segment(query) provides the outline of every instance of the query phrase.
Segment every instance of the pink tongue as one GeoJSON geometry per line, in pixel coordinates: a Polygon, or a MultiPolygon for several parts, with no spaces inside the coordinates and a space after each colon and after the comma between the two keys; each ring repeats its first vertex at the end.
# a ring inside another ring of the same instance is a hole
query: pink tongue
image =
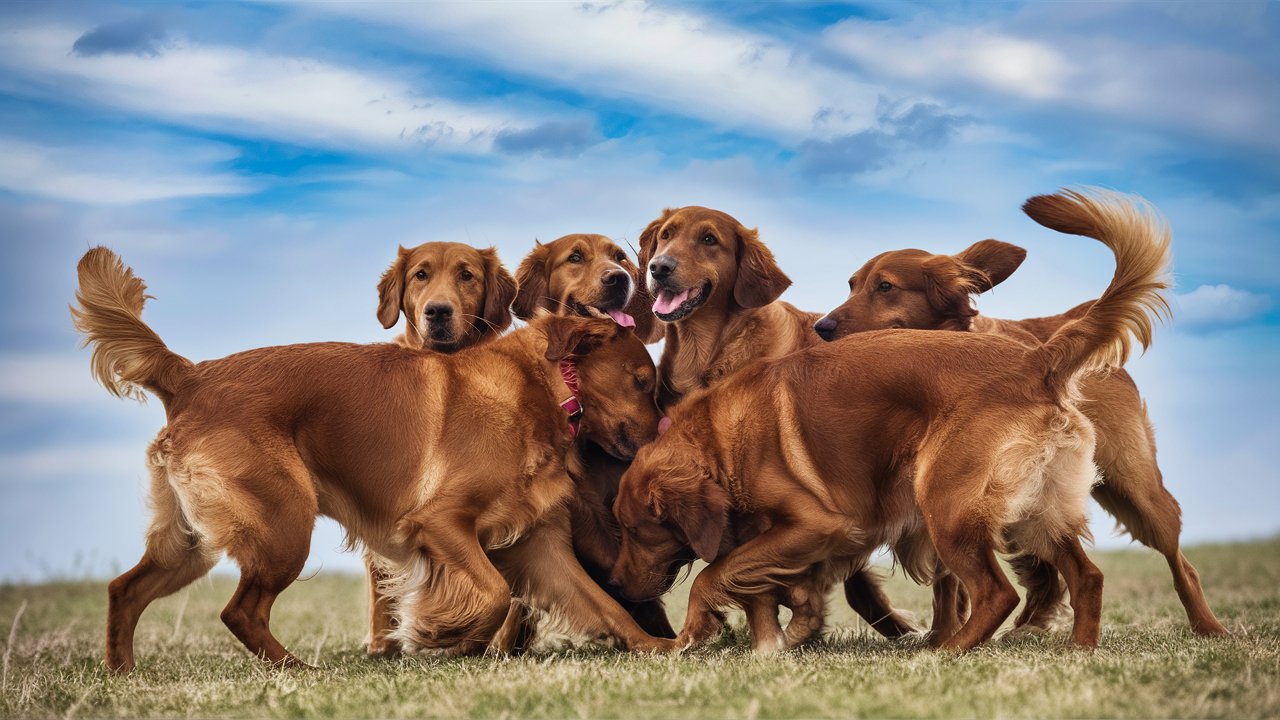
{"type": "Polygon", "coordinates": [[[677,295],[674,295],[668,291],[663,290],[659,292],[654,304],[653,309],[655,313],[664,314],[668,314],[680,306],[688,297],[690,293],[690,289],[686,289],[677,295]]]}
{"type": "Polygon", "coordinates": [[[635,327],[635,322],[633,317],[622,311],[617,309],[605,311],[619,325],[623,327],[635,327]]]}
{"type": "Polygon", "coordinates": [[[658,426],[658,434],[661,435],[667,431],[671,425],[671,421],[668,416],[663,416],[660,420],[658,426]]]}

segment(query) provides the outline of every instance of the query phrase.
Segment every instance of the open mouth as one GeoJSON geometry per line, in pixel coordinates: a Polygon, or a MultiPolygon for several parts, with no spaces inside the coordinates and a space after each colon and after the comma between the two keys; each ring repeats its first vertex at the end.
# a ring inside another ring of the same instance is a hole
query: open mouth
{"type": "Polygon", "coordinates": [[[625,312],[621,308],[613,309],[603,309],[581,303],[571,297],[569,303],[574,312],[580,316],[606,319],[611,319],[621,327],[635,327],[635,321],[633,317],[625,312]]]}
{"type": "Polygon", "coordinates": [[[667,289],[659,289],[653,307],[653,312],[661,320],[665,322],[674,322],[689,315],[701,305],[709,295],[711,290],[711,283],[708,279],[700,288],[688,288],[677,293],[667,289]]]}

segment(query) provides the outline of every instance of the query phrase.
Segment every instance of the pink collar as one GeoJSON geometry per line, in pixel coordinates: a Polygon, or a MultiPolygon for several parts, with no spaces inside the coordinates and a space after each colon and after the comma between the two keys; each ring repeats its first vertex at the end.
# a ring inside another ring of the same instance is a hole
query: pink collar
{"type": "Polygon", "coordinates": [[[559,367],[562,377],[570,392],[570,396],[558,404],[566,412],[571,436],[576,437],[578,433],[583,412],[583,406],[578,397],[579,389],[579,383],[576,365],[572,358],[566,357],[560,361],[559,367]]]}

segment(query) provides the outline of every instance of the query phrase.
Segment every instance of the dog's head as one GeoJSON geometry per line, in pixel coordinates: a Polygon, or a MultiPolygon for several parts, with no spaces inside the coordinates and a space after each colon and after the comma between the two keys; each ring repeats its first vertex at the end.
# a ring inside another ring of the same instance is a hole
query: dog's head
{"type": "Polygon", "coordinates": [[[546,338],[545,358],[557,366],[566,358],[573,359],[579,386],[578,396],[583,408],[580,429],[581,436],[594,442],[610,454],[622,460],[631,460],[639,449],[656,438],[660,417],[656,403],[656,368],[644,345],[632,331],[609,319],[544,315],[534,319],[532,325],[542,331],[546,338]]]}
{"type": "Polygon", "coordinates": [[[643,285],[640,270],[618,245],[605,236],[590,234],[571,234],[546,244],[538,243],[516,270],[518,290],[512,309],[517,317],[528,321],[540,308],[556,314],[573,314],[585,317],[609,317],[622,326],[633,328],[643,342],[654,342],[661,336],[662,328],[651,313],[651,299],[643,285]]]}
{"type": "Polygon", "coordinates": [[[383,275],[378,286],[379,296],[378,317],[385,329],[394,326],[403,312],[407,321],[405,337],[411,345],[443,352],[453,352],[497,336],[511,324],[510,305],[516,294],[516,283],[502,264],[493,248],[479,249],[461,243],[431,242],[409,249],[400,246],[396,259],[383,275]]]}
{"type": "Polygon", "coordinates": [[[710,563],[719,555],[728,523],[728,494],[716,481],[716,464],[693,431],[709,420],[702,408],[690,410],[678,407],[671,425],[656,441],[642,448],[631,466],[622,477],[613,510],[623,531],[619,554],[612,572],[612,580],[620,586],[625,597],[638,601],[658,597],[672,586],[680,569],[698,557],[710,563]]]}
{"type": "Polygon", "coordinates": [[[849,279],[849,298],[815,324],[815,330],[823,339],[832,340],[857,332],[893,328],[967,330],[977,312],[972,306],[971,295],[985,292],[1009,277],[1025,259],[1026,250],[1013,245],[990,239],[976,243],[957,255],[938,255],[915,249],[900,250],[883,253],[870,260],[849,279]]]}
{"type": "Polygon", "coordinates": [[[647,286],[654,299],[653,313],[666,323],[680,321],[707,305],[723,309],[760,307],[775,301],[791,282],[777,265],[771,253],[759,239],[757,231],[747,228],[728,214],[702,207],[692,206],[665,210],[661,216],[649,224],[640,236],[640,265],[647,269],[647,286]]]}

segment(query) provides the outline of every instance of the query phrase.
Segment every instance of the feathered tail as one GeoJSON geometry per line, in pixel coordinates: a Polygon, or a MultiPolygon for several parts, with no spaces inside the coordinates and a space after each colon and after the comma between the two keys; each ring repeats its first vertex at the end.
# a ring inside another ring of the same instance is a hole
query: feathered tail
{"type": "Polygon", "coordinates": [[[1168,270],[1171,259],[1169,227],[1156,210],[1143,199],[1097,188],[1031,197],[1022,208],[1037,223],[1056,231],[1095,238],[1111,249],[1116,259],[1116,271],[1110,284],[1083,317],[1062,325],[1046,343],[1028,354],[1032,362],[1040,364],[1049,387],[1064,388],[1079,371],[1125,364],[1135,337],[1145,350],[1152,341],[1154,320],[1170,316],[1169,306],[1162,292],[1170,286],[1168,270]]]}
{"type": "Polygon", "coordinates": [[[114,252],[104,247],[94,247],[78,263],[79,288],[75,296],[80,307],[71,307],[73,322],[77,330],[86,336],[83,345],[92,345],[91,368],[94,376],[113,395],[144,401],[143,389],[149,390],[166,403],[171,399],[177,386],[193,366],[189,360],[170,351],[156,333],[142,321],[141,314],[146,298],[144,285],[114,252]]]}

